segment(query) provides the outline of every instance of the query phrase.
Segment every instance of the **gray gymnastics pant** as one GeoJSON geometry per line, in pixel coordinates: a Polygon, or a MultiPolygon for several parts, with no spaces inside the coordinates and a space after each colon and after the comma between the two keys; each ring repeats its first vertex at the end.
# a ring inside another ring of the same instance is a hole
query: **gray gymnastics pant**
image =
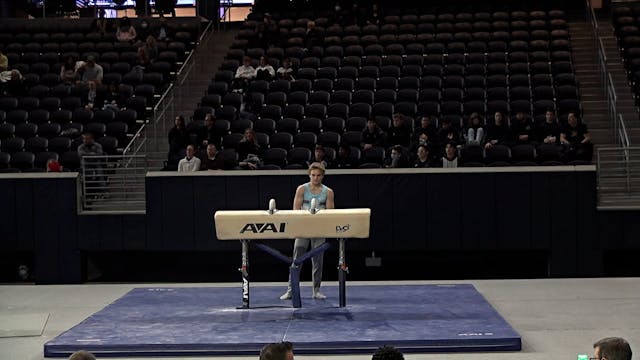
{"type": "MultiPolygon", "coordinates": [[[[294,243],[293,256],[293,261],[305,253],[311,244],[311,250],[318,247],[325,243],[325,238],[296,238],[294,243]]],[[[322,279],[323,263],[323,256],[324,252],[321,253],[311,258],[312,264],[312,279],[314,291],[318,291],[320,288],[322,279]]],[[[291,280],[289,277],[288,291],[291,291],[291,280]]],[[[300,266],[302,269],[302,264],[300,266]]]]}

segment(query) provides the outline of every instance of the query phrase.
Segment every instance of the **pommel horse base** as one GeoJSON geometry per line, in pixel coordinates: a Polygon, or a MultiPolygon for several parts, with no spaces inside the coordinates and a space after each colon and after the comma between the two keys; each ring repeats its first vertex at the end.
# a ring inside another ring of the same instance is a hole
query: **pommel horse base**
{"type": "MultiPolygon", "coordinates": [[[[317,209],[317,205],[313,198],[310,210],[276,210],[275,200],[271,199],[269,203],[269,210],[225,211],[216,211],[214,218],[218,240],[240,240],[242,245],[242,267],[238,270],[242,273],[243,285],[242,304],[241,308],[250,308],[249,295],[249,271],[248,249],[250,240],[310,238],[339,238],[338,274],[339,278],[339,301],[340,307],[346,307],[346,274],[348,270],[345,260],[345,238],[368,238],[370,227],[370,209],[317,209]]],[[[257,247],[290,265],[293,307],[301,307],[299,283],[300,266],[304,261],[331,247],[327,243],[306,253],[295,260],[264,244],[256,243],[257,247]]]]}

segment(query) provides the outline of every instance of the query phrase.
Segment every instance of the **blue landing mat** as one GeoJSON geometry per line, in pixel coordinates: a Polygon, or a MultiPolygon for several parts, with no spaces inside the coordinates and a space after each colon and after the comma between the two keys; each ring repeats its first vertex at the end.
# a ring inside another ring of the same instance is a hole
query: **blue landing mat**
{"type": "Polygon", "coordinates": [[[516,351],[521,349],[521,338],[472,285],[457,285],[347,286],[347,307],[338,307],[338,287],[322,287],[328,300],[312,300],[310,287],[301,287],[303,308],[293,309],[290,301],[278,300],[284,287],[251,287],[251,310],[235,309],[241,302],[241,288],[137,288],[44,345],[44,352],[46,357],[64,357],[81,348],[91,351],[99,357],[116,356],[257,355],[264,344],[272,342],[293,341],[296,354],[345,354],[372,353],[377,347],[387,344],[393,345],[405,352],[435,352],[516,351]]]}

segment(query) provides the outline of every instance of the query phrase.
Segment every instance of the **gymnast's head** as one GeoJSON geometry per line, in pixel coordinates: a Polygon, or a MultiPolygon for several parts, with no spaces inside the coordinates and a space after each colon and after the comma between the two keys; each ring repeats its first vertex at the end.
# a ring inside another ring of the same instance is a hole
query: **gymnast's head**
{"type": "Polygon", "coordinates": [[[322,163],[318,162],[314,162],[310,164],[308,171],[310,180],[312,184],[317,185],[321,183],[325,173],[325,168],[322,163]]]}
{"type": "Polygon", "coordinates": [[[89,352],[84,350],[80,350],[73,353],[69,358],[69,360],[96,360],[96,358],[93,354],[89,352]]]}
{"type": "Polygon", "coordinates": [[[262,349],[260,353],[259,360],[293,360],[293,347],[292,343],[288,342],[282,342],[280,343],[273,343],[265,345],[262,349]]]}

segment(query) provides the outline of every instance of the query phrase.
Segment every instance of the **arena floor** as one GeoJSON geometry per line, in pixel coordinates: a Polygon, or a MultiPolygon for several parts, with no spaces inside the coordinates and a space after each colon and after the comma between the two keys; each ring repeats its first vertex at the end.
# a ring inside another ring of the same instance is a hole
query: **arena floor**
{"type": "MultiPolygon", "coordinates": [[[[522,352],[491,353],[413,354],[405,355],[406,359],[464,359],[475,360],[491,358],[499,360],[576,359],[577,354],[590,354],[594,340],[609,336],[621,336],[628,340],[636,354],[640,353],[640,278],[600,278],[592,279],[479,280],[459,281],[393,282],[394,285],[407,284],[472,283],[522,337],[523,348],[522,352]]],[[[213,284],[208,283],[192,284],[102,284],[38,286],[32,285],[0,285],[0,359],[32,360],[43,359],[43,344],[136,287],[209,287],[213,286],[236,287],[237,283],[213,284]],[[37,332],[43,330],[40,336],[12,336],[12,331],[21,330],[22,335],[37,332]],[[20,329],[7,324],[20,323],[20,329]]],[[[358,360],[370,359],[370,355],[344,356],[309,356],[297,355],[298,360],[339,359],[358,360]]],[[[229,360],[258,359],[257,355],[246,357],[224,357],[229,360]]],[[[361,284],[384,286],[391,283],[385,282],[369,282],[361,284]]],[[[214,357],[189,357],[190,360],[209,359],[214,357]]],[[[279,285],[271,282],[263,285],[279,285]]],[[[175,359],[160,357],[152,359],[175,359]]],[[[262,286],[253,282],[252,286],[262,286]]]]}

